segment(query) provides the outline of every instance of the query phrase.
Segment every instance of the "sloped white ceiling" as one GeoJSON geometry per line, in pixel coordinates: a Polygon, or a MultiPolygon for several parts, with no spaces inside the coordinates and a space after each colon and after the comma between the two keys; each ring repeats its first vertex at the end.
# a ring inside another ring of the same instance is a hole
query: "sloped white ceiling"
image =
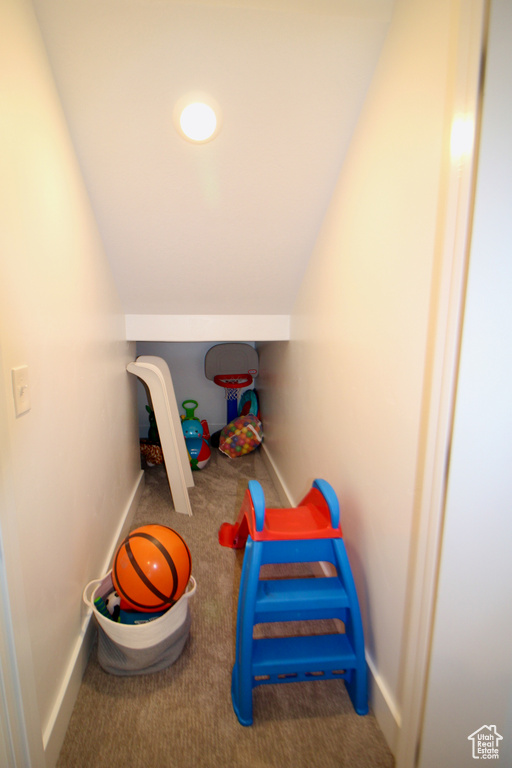
{"type": "Polygon", "coordinates": [[[226,2],[182,2],[163,0],[34,0],[55,78],[117,285],[127,314],[285,314],[290,311],[375,68],[392,10],[393,0],[297,0],[226,2]],[[222,108],[223,130],[213,142],[196,146],[179,137],[172,122],[173,104],[185,94],[198,89],[212,95],[222,108]]]}

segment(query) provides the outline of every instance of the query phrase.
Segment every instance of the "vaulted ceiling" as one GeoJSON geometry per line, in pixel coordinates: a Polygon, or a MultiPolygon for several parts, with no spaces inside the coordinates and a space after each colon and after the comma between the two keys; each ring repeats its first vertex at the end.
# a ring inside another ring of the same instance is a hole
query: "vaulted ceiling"
{"type": "Polygon", "coordinates": [[[392,13],[393,0],[206,0],[200,1],[161,0],[34,0],[54,76],[101,233],[126,314],[282,314],[290,311],[343,162],[344,155],[366,95],[392,13]],[[200,90],[214,97],[223,114],[220,134],[208,144],[194,145],[184,140],[173,127],[173,106],[185,93],[200,90]]]}

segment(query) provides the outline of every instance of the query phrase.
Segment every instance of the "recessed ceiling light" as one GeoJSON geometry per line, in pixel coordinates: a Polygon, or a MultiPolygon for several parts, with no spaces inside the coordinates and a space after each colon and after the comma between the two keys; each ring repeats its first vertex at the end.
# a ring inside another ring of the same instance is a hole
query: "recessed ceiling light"
{"type": "Polygon", "coordinates": [[[217,122],[216,116],[214,110],[205,103],[195,102],[185,107],[180,116],[180,125],[183,132],[189,139],[200,142],[209,139],[213,134],[216,128],[217,122]]]}
{"type": "Polygon", "coordinates": [[[220,111],[212,99],[200,94],[193,94],[179,100],[174,111],[174,118],[177,129],[183,137],[194,143],[204,143],[213,139],[217,134],[220,128],[220,111]]]}

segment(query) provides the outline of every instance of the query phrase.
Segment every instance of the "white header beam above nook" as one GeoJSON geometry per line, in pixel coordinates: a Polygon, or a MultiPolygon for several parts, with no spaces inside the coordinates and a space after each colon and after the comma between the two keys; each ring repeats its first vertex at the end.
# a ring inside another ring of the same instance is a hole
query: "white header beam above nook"
{"type": "Polygon", "coordinates": [[[133,341],[191,342],[212,341],[285,341],[290,339],[290,315],[126,315],[126,340],[133,341]]]}

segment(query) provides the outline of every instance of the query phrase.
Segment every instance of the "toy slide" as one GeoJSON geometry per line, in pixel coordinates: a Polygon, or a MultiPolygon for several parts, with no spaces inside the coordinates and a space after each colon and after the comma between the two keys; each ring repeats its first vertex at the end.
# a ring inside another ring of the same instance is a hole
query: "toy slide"
{"type": "Polygon", "coordinates": [[[332,487],[325,480],[317,479],[298,507],[290,509],[283,508],[265,509],[264,493],[260,484],[253,480],[249,481],[239,515],[235,523],[222,523],[218,533],[219,543],[223,546],[238,549],[244,548],[249,534],[253,541],[285,540],[306,538],[311,539],[330,537],[341,537],[340,514],[338,499],[332,487]]]}
{"type": "Polygon", "coordinates": [[[298,507],[286,509],[266,509],[263,489],[255,479],[249,482],[237,521],[233,524],[224,524],[218,533],[221,545],[237,548],[245,547],[238,598],[235,663],[233,668],[231,690],[233,709],[241,725],[250,726],[253,721],[252,691],[256,686],[333,679],[343,680],[356,712],[364,716],[368,711],[367,674],[363,628],[357,594],[342,534],[338,499],[332,487],[325,480],[317,479],[298,507]],[[335,575],[316,577],[289,575],[285,578],[270,578],[261,572],[261,566],[268,564],[313,563],[326,562],[334,566],[335,575]],[[254,637],[254,625],[301,622],[302,632],[284,637],[277,633],[254,637]],[[335,619],[343,623],[343,630],[320,635],[313,622],[335,619]]]}
{"type": "Polygon", "coordinates": [[[136,361],[128,364],[127,370],[142,380],[148,386],[156,419],[170,489],[175,509],[179,513],[193,515],[187,489],[194,486],[194,482],[184,438],[171,376],[167,363],[161,358],[154,356],[139,356],[136,361]]]}

